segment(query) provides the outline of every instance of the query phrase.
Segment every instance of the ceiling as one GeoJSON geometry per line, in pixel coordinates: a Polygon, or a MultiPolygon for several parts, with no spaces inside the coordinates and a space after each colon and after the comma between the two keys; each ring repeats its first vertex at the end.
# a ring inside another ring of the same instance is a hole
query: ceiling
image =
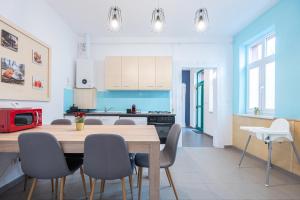
{"type": "Polygon", "coordinates": [[[72,28],[74,32],[80,35],[88,32],[93,37],[170,37],[193,38],[209,36],[218,37],[231,37],[239,31],[254,19],[279,1],[277,0],[160,0],[159,5],[164,9],[166,18],[166,24],[163,31],[159,33],[152,32],[150,24],[151,16],[153,10],[157,5],[157,0],[116,0],[117,6],[121,8],[123,23],[120,32],[112,32],[108,29],[108,25],[107,21],[109,8],[114,4],[115,0],[46,0],[72,28]],[[201,7],[207,8],[210,21],[208,30],[204,33],[199,33],[195,31],[193,22],[195,11],[201,7]]]}

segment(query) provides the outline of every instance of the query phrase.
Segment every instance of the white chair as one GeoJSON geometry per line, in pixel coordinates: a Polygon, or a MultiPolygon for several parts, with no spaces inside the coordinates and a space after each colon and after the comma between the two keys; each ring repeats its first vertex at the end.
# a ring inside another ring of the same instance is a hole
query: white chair
{"type": "Polygon", "coordinates": [[[240,129],[248,132],[249,136],[244,149],[239,163],[239,168],[241,165],[243,160],[252,136],[256,137],[256,138],[265,142],[268,146],[268,158],[267,165],[266,186],[269,186],[269,179],[270,171],[272,163],[271,164],[272,156],[272,143],[275,142],[290,142],[292,146],[298,162],[300,163],[300,158],[296,148],[294,142],[290,129],[289,122],[285,119],[278,119],[274,120],[269,128],[261,127],[257,127],[241,126],[240,129]]]}

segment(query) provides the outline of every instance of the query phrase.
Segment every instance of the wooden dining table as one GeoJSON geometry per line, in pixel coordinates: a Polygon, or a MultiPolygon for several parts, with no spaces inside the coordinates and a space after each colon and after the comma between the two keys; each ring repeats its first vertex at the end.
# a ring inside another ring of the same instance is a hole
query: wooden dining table
{"type": "Polygon", "coordinates": [[[159,162],[160,148],[160,141],[156,130],[153,125],[85,125],[84,130],[76,132],[75,125],[44,125],[36,128],[10,133],[0,133],[0,152],[19,152],[18,137],[21,133],[32,132],[46,132],[54,135],[61,145],[64,153],[84,153],[84,142],[87,135],[94,134],[100,134],[105,133],[121,135],[127,143],[129,152],[136,153],[149,153],[149,200],[158,200],[160,196],[160,166],[159,162]]]}

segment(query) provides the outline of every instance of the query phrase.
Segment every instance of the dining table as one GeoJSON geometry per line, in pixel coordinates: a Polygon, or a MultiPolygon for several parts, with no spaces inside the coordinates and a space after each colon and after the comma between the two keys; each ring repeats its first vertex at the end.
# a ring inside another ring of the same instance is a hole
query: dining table
{"type": "Polygon", "coordinates": [[[72,125],[45,125],[36,127],[36,128],[24,130],[16,132],[6,133],[0,133],[0,152],[19,153],[18,137],[20,134],[28,132],[44,132],[52,134],[57,139],[61,146],[64,153],[84,153],[84,143],[86,136],[93,134],[116,134],[122,136],[128,145],[128,151],[132,153],[145,153],[149,154],[149,200],[159,200],[160,196],[160,166],[159,162],[160,148],[160,141],[156,129],[153,125],[85,125],[83,130],[77,132],[74,124],[72,125]]]}

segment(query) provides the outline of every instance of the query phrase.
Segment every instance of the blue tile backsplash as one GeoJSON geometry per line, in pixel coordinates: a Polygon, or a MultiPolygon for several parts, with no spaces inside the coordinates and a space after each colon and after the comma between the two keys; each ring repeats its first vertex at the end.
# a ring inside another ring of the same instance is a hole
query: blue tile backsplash
{"type": "MultiPolygon", "coordinates": [[[[104,110],[104,107],[112,107],[111,111],[119,111],[126,112],[126,108],[131,108],[132,104],[136,105],[138,111],[147,112],[151,110],[156,111],[170,111],[170,91],[97,91],[97,100],[96,104],[97,106],[97,110],[102,111],[104,110]]],[[[73,90],[69,89],[65,89],[64,92],[64,110],[66,111],[73,103],[73,90]]]]}

